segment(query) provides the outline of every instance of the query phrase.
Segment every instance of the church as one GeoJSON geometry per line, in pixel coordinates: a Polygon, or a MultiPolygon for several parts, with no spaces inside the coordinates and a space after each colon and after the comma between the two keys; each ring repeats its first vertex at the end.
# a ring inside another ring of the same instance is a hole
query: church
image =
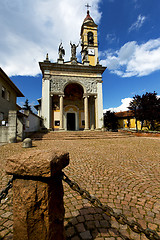
{"type": "Polygon", "coordinates": [[[91,16],[88,9],[87,15],[82,24],[80,33],[81,39],[81,52],[82,62],[77,62],[76,51],[78,46],[70,41],[71,51],[71,57],[69,61],[65,62],[64,60],[65,50],[63,49],[62,42],[59,46],[59,56],[56,63],[50,62],[47,53],[46,60],[39,63],[43,78],[42,81],[41,115],[43,119],[44,127],[55,131],[62,130],[68,131],[87,130],[100,130],[103,125],[103,107],[102,84],[102,75],[106,68],[101,66],[98,59],[98,49],[97,26],[91,16]]]}

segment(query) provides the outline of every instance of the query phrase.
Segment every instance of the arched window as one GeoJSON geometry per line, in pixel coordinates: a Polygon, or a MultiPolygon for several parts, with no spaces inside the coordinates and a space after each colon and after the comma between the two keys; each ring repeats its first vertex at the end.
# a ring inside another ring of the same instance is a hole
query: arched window
{"type": "Polygon", "coordinates": [[[93,32],[88,32],[88,44],[93,44],[94,42],[93,36],[93,32]]]}

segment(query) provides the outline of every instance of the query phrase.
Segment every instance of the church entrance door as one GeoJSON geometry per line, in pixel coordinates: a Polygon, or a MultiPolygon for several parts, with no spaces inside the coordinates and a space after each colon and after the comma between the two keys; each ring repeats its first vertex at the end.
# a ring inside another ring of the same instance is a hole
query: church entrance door
{"type": "Polygon", "coordinates": [[[67,130],[75,131],[75,113],[67,113],[67,130]]]}

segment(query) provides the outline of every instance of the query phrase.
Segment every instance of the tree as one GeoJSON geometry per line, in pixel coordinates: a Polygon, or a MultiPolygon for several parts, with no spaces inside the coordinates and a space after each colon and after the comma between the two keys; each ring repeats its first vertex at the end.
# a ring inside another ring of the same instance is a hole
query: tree
{"type": "Polygon", "coordinates": [[[110,130],[117,130],[118,126],[118,119],[114,112],[109,111],[106,111],[105,115],[104,113],[104,128],[105,126],[108,130],[112,129],[110,130]]]}
{"type": "Polygon", "coordinates": [[[144,117],[140,116],[140,112],[139,111],[141,108],[141,96],[137,95],[136,94],[133,98],[133,99],[130,103],[128,109],[129,107],[130,111],[131,109],[134,114],[136,122],[136,130],[138,130],[137,121],[138,120],[144,121],[141,119],[144,117]]]}
{"type": "Polygon", "coordinates": [[[149,121],[150,124],[149,129],[154,130],[156,129],[156,122],[159,122],[160,120],[160,100],[157,96],[157,94],[156,92],[150,93],[146,92],[146,94],[143,94],[142,97],[142,106],[144,114],[145,120],[149,121]]]}
{"type": "Polygon", "coordinates": [[[31,105],[30,107],[29,102],[27,98],[24,105],[23,104],[23,109],[26,110],[32,111],[31,110],[31,105]]]}
{"type": "MultiPolygon", "coordinates": [[[[143,126],[144,120],[148,121],[149,123],[147,127],[151,130],[155,130],[156,128],[156,123],[159,122],[160,122],[160,98],[157,97],[157,93],[154,91],[153,93],[149,93],[147,92],[141,96],[137,95],[134,96],[132,101],[131,101],[129,106],[128,108],[134,112],[134,115],[136,119],[136,123],[138,119],[139,120],[142,122],[141,128],[142,130],[143,126]]],[[[137,124],[136,127],[137,129],[137,124]]]]}

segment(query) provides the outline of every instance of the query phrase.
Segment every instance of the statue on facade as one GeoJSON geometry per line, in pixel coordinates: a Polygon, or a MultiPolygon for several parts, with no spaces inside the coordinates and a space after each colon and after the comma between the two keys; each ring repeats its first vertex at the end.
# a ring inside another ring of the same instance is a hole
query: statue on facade
{"type": "Polygon", "coordinates": [[[75,59],[76,61],[76,49],[79,45],[78,43],[77,47],[74,43],[73,45],[70,41],[71,49],[71,59],[75,59]]]}
{"type": "Polygon", "coordinates": [[[82,61],[88,61],[88,52],[87,47],[83,49],[85,50],[82,51],[82,61]]]}
{"type": "Polygon", "coordinates": [[[65,51],[62,45],[62,41],[59,46],[58,52],[59,54],[59,59],[63,59],[64,55],[65,55],[65,51]]]}

